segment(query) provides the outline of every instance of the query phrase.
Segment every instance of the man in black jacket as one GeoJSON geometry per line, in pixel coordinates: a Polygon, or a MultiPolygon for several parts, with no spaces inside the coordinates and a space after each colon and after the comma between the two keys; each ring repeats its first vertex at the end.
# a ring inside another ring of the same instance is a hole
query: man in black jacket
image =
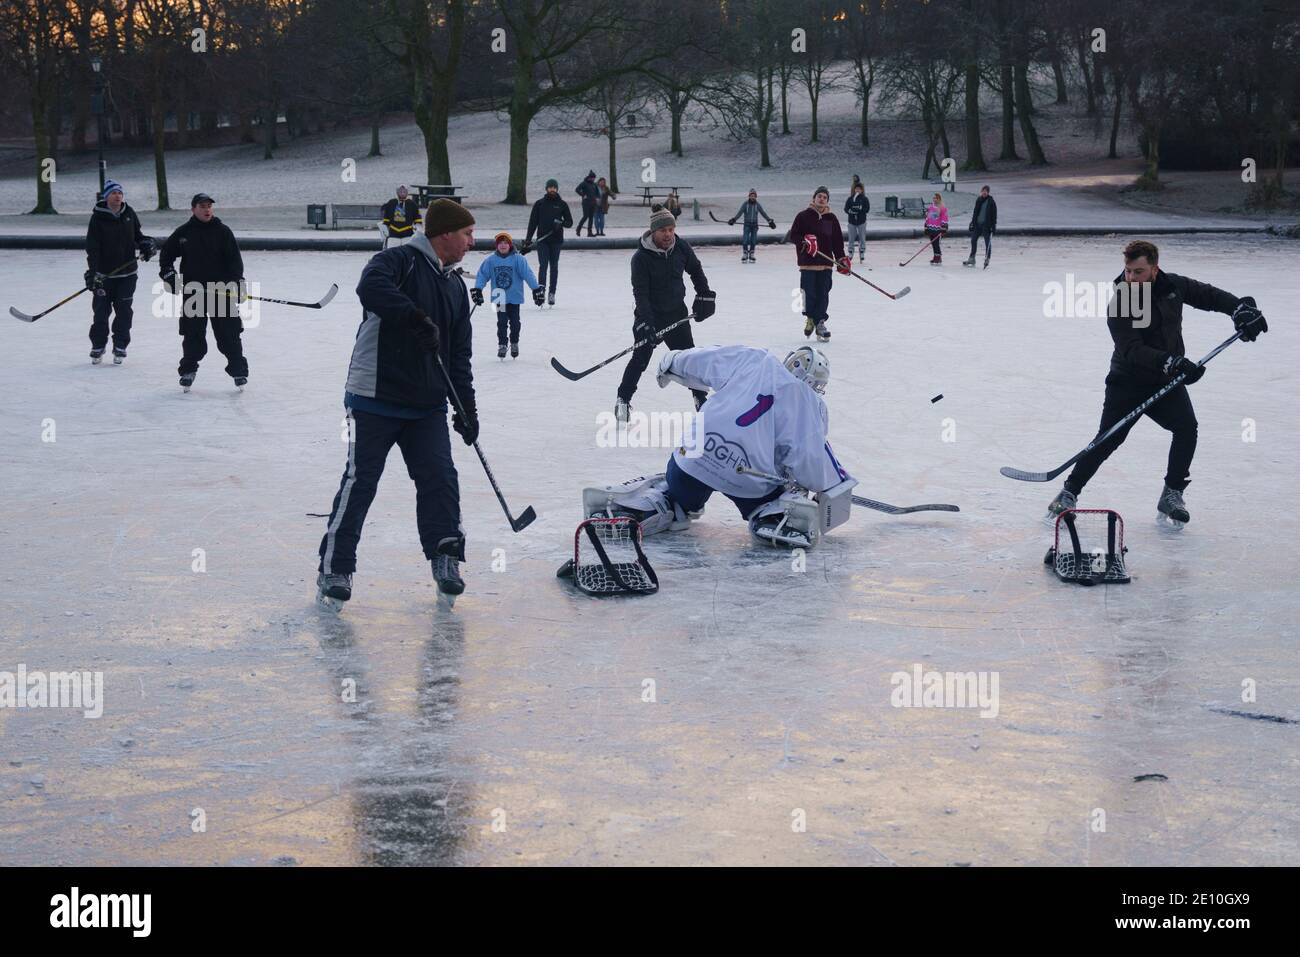
{"type": "MultiPolygon", "coordinates": [[[[635,304],[633,334],[635,342],[656,338],[662,330],[686,317],[684,273],[689,274],[696,293],[692,309],[695,321],[700,322],[712,315],[716,308],[715,299],[698,258],[688,243],[675,235],[675,217],[667,210],[657,205],[652,210],[649,230],[642,235],[641,242],[631,261],[631,278],[635,304]]],[[[630,401],[658,343],[654,340],[635,350],[630,357],[618,389],[615,411],[617,421],[626,423],[630,415],[630,401]]],[[[690,324],[682,324],[661,338],[675,351],[694,347],[690,324]]],[[[693,389],[697,409],[703,404],[707,393],[693,389]]]]}
{"type": "Polygon", "coordinates": [[[153,254],[157,245],[153,239],[144,235],[137,214],[124,200],[124,191],[120,184],[110,179],[106,181],[102,198],[93,209],[86,236],[87,269],[84,277],[86,288],[93,292],[90,359],[94,365],[101,362],[109,337],[109,317],[112,313],[113,364],[122,364],[130,341],[133,313],[133,298],[137,282],[137,255],[147,262],[153,254]]]}
{"type": "MultiPolygon", "coordinates": [[[[1144,413],[1172,435],[1163,490],[1157,506],[1158,520],[1179,527],[1191,520],[1182,495],[1190,481],[1190,468],[1197,442],[1198,425],[1186,386],[1199,381],[1206,369],[1186,357],[1182,333],[1183,305],[1231,315],[1243,342],[1252,342],[1269,327],[1252,297],[1239,298],[1219,288],[1158,269],[1158,248],[1148,241],[1136,240],[1124,247],[1125,271],[1114,281],[1118,292],[1127,292],[1128,308],[1117,308],[1113,299],[1107,324],[1114,344],[1098,436],[1105,432],[1177,375],[1185,375],[1184,384],[1177,386],[1144,413]],[[1139,293],[1139,285],[1150,283],[1139,293]]],[[[1048,519],[1076,506],[1079,494],[1104,461],[1126,439],[1132,423],[1076,463],[1063,488],[1049,506],[1048,519]]]]}
{"type": "Polygon", "coordinates": [[[382,207],[380,227],[383,248],[387,248],[390,239],[404,243],[416,235],[416,228],[421,225],[422,221],[417,201],[409,196],[408,188],[404,185],[397,186],[395,197],[388,200],[382,207]]]}
{"type": "Polygon", "coordinates": [[[179,333],[183,337],[182,356],[178,369],[181,387],[188,393],[194,381],[201,360],[207,353],[206,328],[210,318],[217,348],[227,359],[225,370],[240,390],[247,384],[248,364],[243,353],[241,335],[244,326],[238,309],[245,298],[242,257],[233,233],[213,212],[214,199],[205,193],[198,193],[191,199],[192,216],[167,238],[160,253],[160,278],[172,292],[183,294],[179,333]]]}
{"type": "Polygon", "coordinates": [[[425,211],[425,232],[408,243],[376,254],[364,269],[356,292],[364,311],[352,353],[344,398],[349,434],[348,459],[319,550],[318,598],[335,608],[349,599],[361,530],[391,447],[397,444],[417,490],[416,509],[420,541],[442,599],[449,604],[465,589],[457,564],[464,559],[465,540],[461,524],[458,477],[452,457],[446,415],[449,399],[443,369],[449,376],[465,414],[453,413],[453,426],[468,446],[476,441],[479,430],[471,366],[471,330],[468,296],[455,266],[473,246],[473,216],[453,200],[438,199],[425,211]]]}
{"type": "Polygon", "coordinates": [[[971,267],[975,266],[975,260],[978,240],[982,236],[984,240],[985,251],[984,268],[988,267],[991,251],[991,238],[996,229],[997,221],[997,205],[990,192],[990,188],[985,184],[976,201],[968,230],[971,237],[970,255],[962,264],[971,267]]]}
{"type": "Polygon", "coordinates": [[[582,214],[574,233],[580,237],[583,224],[587,223],[589,236],[594,235],[594,224],[597,205],[601,197],[599,188],[596,183],[596,174],[594,170],[589,172],[582,182],[577,187],[575,191],[580,198],[582,214]]]}
{"type": "Polygon", "coordinates": [[[521,251],[526,254],[534,246],[533,237],[536,233],[539,238],[536,244],[539,260],[537,274],[540,285],[548,287],[548,302],[550,306],[555,306],[555,295],[558,276],[558,261],[564,239],[563,230],[574,225],[568,205],[558,196],[558,181],[553,178],[546,181],[545,194],[533,205],[524,242],[521,251]]]}

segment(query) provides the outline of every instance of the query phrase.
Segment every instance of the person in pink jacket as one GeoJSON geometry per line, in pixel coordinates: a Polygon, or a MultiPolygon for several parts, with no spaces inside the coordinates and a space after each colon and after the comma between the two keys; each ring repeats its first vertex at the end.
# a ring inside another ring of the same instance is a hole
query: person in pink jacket
{"type": "Polygon", "coordinates": [[[924,227],[926,234],[930,237],[933,253],[931,265],[942,265],[942,260],[940,239],[948,233],[948,212],[940,193],[935,192],[932,203],[927,207],[924,227]]]}

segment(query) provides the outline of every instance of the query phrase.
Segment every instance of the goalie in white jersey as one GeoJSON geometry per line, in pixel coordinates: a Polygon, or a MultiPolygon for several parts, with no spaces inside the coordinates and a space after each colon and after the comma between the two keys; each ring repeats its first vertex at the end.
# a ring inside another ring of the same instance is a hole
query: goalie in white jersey
{"type": "Polygon", "coordinates": [[[673,451],[665,473],[583,491],[586,516],[631,516],[641,523],[643,534],[687,528],[714,492],[721,492],[737,506],[756,539],[774,545],[811,548],[825,532],[846,520],[855,482],[838,463],[827,440],[828,414],[822,395],[829,381],[829,361],[819,350],[803,345],[782,361],[764,349],[736,345],[694,348],[667,353],[659,363],[657,380],[661,388],[674,381],[694,390],[714,390],[695,417],[685,445],[673,451]],[[756,472],[787,479],[784,483],[750,473],[756,472]]]}

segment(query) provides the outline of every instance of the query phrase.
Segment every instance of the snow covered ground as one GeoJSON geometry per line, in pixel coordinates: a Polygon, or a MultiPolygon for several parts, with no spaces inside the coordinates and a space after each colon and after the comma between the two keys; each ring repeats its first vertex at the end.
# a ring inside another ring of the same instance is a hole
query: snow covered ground
{"type": "MultiPolygon", "coordinates": [[[[865,495],[899,504],[955,502],[960,515],[857,513],[795,570],[789,555],[755,547],[729,503],[716,501],[691,531],[647,543],[663,589],[646,599],[589,600],[554,578],[578,522],[580,488],[661,469],[667,450],[597,447],[597,415],[612,407],[619,366],[570,384],[546,360],[585,367],[624,347],[631,331],[626,252],[566,252],[555,310],[525,308],[521,359],[497,362],[493,323],[475,314],[476,375],[485,450],[515,512],[532,503],[540,520],[512,535],[472,452],[456,445],[469,543],[468,590],[452,612],[439,611],[415,532],[413,488],[394,455],[363,535],[354,600],[338,618],[312,604],[318,539],[343,465],[341,389],[359,311],[353,291],[363,254],[248,253],[247,271],[269,295],[312,299],[337,280],[339,297],[320,314],[269,306],[246,336],[250,391],[235,393],[213,348],[189,396],[175,385],[179,343],[172,320],[151,318],[148,288],[138,292],[135,339],[124,367],[88,364],[85,298],[32,325],[0,320],[4,497],[0,506],[0,669],[103,671],[104,713],[0,708],[0,864],[272,863],[1298,864],[1300,777],[1295,724],[1248,719],[1229,710],[1300,720],[1298,525],[1289,497],[1300,460],[1293,415],[1300,398],[1289,310],[1300,294],[1295,244],[1269,237],[1165,238],[1161,265],[1258,299],[1273,328],[1255,344],[1229,347],[1193,389],[1201,430],[1185,532],[1160,531],[1153,522],[1168,438],[1145,421],[1089,487],[1083,505],[1115,507],[1126,517],[1132,584],[1086,590],[1057,582],[1041,563],[1050,534],[1039,518],[1057,486],[1014,484],[998,467],[1052,468],[1092,438],[1111,344],[1101,319],[1044,318],[1043,283],[1111,279],[1125,238],[999,240],[988,272],[961,269],[962,244],[949,243],[947,267],[898,266],[912,241],[874,244],[872,281],[914,292],[895,304],[851,279],[836,278],[831,301],[831,440],[865,495]],[[891,674],[928,670],[997,673],[998,712],[891,706],[891,674]]],[[[702,249],[720,312],[695,330],[699,343],[744,341],[783,353],[805,340],[790,304],[796,277],[789,248],[761,248],[757,265],[741,266],[736,247],[702,249]]],[[[5,252],[0,264],[7,304],[35,312],[76,288],[84,261],[76,252],[5,252]]],[[[1188,352],[1200,356],[1232,332],[1227,317],[1188,312],[1188,352]]],[[[648,374],[633,406],[645,412],[689,409],[685,389],[658,390],[648,374]]]]}

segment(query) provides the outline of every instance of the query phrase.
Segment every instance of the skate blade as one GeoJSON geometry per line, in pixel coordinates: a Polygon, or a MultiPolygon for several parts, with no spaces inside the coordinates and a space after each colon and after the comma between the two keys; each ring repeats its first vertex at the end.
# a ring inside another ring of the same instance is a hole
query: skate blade
{"type": "Polygon", "coordinates": [[[1181,531],[1185,528],[1187,523],[1177,520],[1158,510],[1156,520],[1157,526],[1173,531],[1181,531]]]}
{"type": "Polygon", "coordinates": [[[91,359],[91,364],[96,365],[102,364],[102,357],[96,357],[91,359]]]}
{"type": "Polygon", "coordinates": [[[124,362],[124,357],[114,357],[113,362],[114,365],[122,365],[124,362]]]}
{"type": "Polygon", "coordinates": [[[437,596],[437,604],[439,608],[449,610],[453,609],[456,601],[459,596],[443,592],[438,589],[437,596]]]}

